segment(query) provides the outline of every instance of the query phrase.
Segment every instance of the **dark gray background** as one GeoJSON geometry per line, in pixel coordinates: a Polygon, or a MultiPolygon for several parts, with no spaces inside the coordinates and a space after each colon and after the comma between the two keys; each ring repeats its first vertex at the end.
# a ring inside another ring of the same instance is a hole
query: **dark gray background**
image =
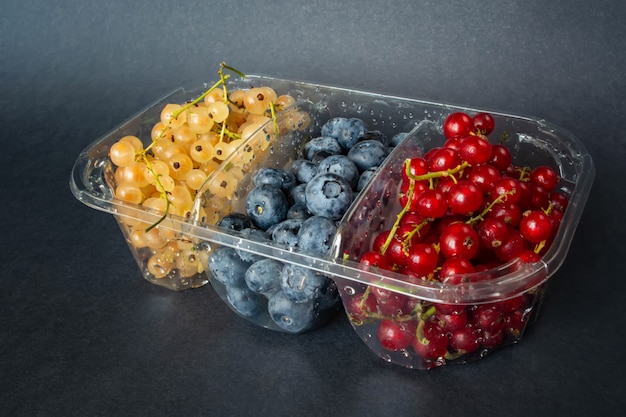
{"type": "Polygon", "coordinates": [[[626,3],[618,0],[554,1],[232,1],[5,0],[0,8],[0,166],[2,239],[0,273],[0,416],[176,415],[181,416],[220,415],[414,415],[599,416],[622,415],[626,405],[623,329],[626,324],[624,264],[624,167],[626,3]],[[71,166],[82,149],[149,103],[178,86],[213,80],[218,63],[224,60],[243,71],[538,116],[574,132],[586,145],[598,167],[595,184],[566,262],[552,280],[540,319],[520,344],[468,366],[446,367],[423,373],[382,363],[354,334],[344,316],[323,329],[295,337],[259,329],[234,316],[209,287],[175,294],[143,281],[112,216],[82,206],[70,193],[68,183],[71,166]]]}

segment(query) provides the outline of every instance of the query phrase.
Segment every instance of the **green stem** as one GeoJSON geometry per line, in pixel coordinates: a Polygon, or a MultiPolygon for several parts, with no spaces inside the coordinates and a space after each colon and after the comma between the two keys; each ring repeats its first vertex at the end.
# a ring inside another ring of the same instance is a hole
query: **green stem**
{"type": "MultiPolygon", "coordinates": [[[[157,137],[145,148],[140,153],[141,157],[145,162],[148,170],[152,173],[155,178],[155,184],[161,195],[166,201],[166,207],[163,216],[156,222],[147,228],[146,232],[157,226],[167,217],[172,203],[168,196],[167,192],[159,179],[159,175],[155,173],[147,156],[148,151],[155,145],[158,140],[164,137],[165,133],[172,123],[172,120],[177,119],[180,114],[204,100],[207,95],[220,86],[222,85],[225,99],[228,100],[227,81],[231,75],[222,73],[225,68],[245,79],[245,74],[229,66],[222,62],[218,71],[219,80],[192,101],[183,106],[171,115],[173,116],[163,128],[157,137]]],[[[221,127],[221,134],[220,138],[222,141],[225,134],[232,138],[230,131],[228,134],[224,122],[221,127]]]]}
{"type": "Polygon", "coordinates": [[[444,177],[452,177],[453,180],[456,181],[454,175],[462,171],[466,168],[472,166],[466,161],[464,161],[456,167],[448,170],[440,171],[432,171],[422,175],[413,175],[410,171],[409,167],[410,159],[407,159],[408,162],[406,171],[407,177],[416,181],[430,180],[435,178],[444,177]]]}
{"type": "Polygon", "coordinates": [[[466,224],[473,225],[477,222],[483,220],[486,215],[491,211],[496,204],[506,201],[506,197],[515,193],[515,190],[512,190],[499,195],[482,211],[479,215],[472,217],[466,221],[466,224]]]}

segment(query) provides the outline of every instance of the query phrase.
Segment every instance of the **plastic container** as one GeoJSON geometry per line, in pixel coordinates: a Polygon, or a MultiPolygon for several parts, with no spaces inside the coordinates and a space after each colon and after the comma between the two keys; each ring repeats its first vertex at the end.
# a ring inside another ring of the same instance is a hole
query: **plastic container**
{"type": "MultiPolygon", "coordinates": [[[[150,130],[165,103],[186,101],[198,96],[206,87],[178,90],[155,103],[91,145],[78,157],[72,173],[71,188],[77,199],[91,207],[115,215],[144,278],[173,290],[193,288],[210,282],[220,296],[237,314],[253,323],[270,329],[292,333],[307,331],[325,324],[339,308],[339,295],[349,314],[355,298],[372,288],[383,288],[410,300],[424,310],[430,305],[439,303],[473,306],[515,298],[516,294],[526,294],[525,318],[536,314],[544,283],[558,268],[564,259],[593,180],[594,170],[591,159],[581,142],[568,132],[541,120],[491,112],[496,118],[497,134],[507,130],[510,139],[508,143],[517,161],[531,165],[548,164],[558,168],[570,202],[555,241],[539,263],[521,266],[514,262],[490,272],[491,280],[454,286],[431,282],[409,282],[404,275],[395,272],[369,270],[356,261],[376,231],[390,222],[389,213],[397,209],[394,202],[380,197],[392,197],[398,184],[399,165],[406,157],[419,155],[441,142],[441,124],[448,114],[455,111],[477,112],[479,110],[438,103],[261,76],[249,76],[244,80],[234,81],[231,86],[244,88],[254,85],[269,85],[280,94],[288,93],[299,100],[291,110],[307,114],[311,121],[304,129],[293,129],[293,114],[284,113],[261,128],[212,174],[198,194],[192,211],[185,217],[168,214],[163,220],[161,213],[115,199],[113,193],[115,179],[108,153],[110,146],[121,137],[130,134],[140,137],[146,145],[150,142],[150,130]],[[303,143],[318,135],[323,123],[336,116],[361,118],[370,130],[378,130],[390,138],[397,133],[412,131],[388,158],[386,163],[338,225],[338,233],[330,255],[324,256],[214,225],[229,213],[244,211],[245,199],[251,187],[253,173],[261,167],[286,167],[299,156],[303,143]],[[268,300],[260,300],[261,308],[241,312],[232,304],[233,299],[245,300],[249,294],[229,294],[223,284],[211,274],[208,259],[220,247],[230,248],[247,257],[272,260],[330,278],[323,290],[327,296],[313,303],[313,321],[302,327],[279,326],[267,311],[268,300]],[[155,255],[154,249],[133,245],[133,230],[157,222],[168,243],[176,243],[174,268],[162,277],[156,279],[149,264],[155,255]],[[228,185],[228,195],[218,195],[225,179],[237,179],[228,185]],[[263,147],[268,135],[273,135],[271,146],[263,147]],[[252,159],[250,149],[257,149],[252,159]]],[[[485,349],[451,360],[425,361],[409,348],[393,352],[383,348],[376,339],[376,331],[383,317],[369,317],[362,321],[351,315],[351,321],[356,332],[375,353],[387,360],[407,367],[424,369],[450,362],[463,362],[480,357],[485,349]]],[[[511,344],[521,338],[522,330],[519,335],[506,341],[511,344]]]]}
{"type": "MultiPolygon", "coordinates": [[[[450,363],[465,363],[480,359],[496,349],[518,342],[529,324],[536,318],[547,280],[558,270],[565,258],[593,181],[594,167],[590,156],[580,142],[569,133],[543,121],[492,112],[497,130],[490,137],[507,137],[505,144],[511,151],[514,165],[524,167],[551,166],[559,174],[560,180],[556,190],[568,196],[570,200],[554,240],[537,263],[525,263],[516,258],[497,267],[452,279],[453,284],[421,279],[391,272],[378,271],[379,276],[334,277],[354,329],[371,350],[387,361],[411,368],[428,369],[450,363]],[[394,346],[389,340],[397,340],[398,332],[409,331],[413,336],[408,345],[394,346]],[[450,339],[442,343],[430,326],[434,321],[450,339]],[[456,346],[468,346],[451,349],[452,337],[456,346]],[[473,341],[468,345],[468,330],[473,341]]],[[[399,197],[404,160],[422,156],[430,149],[444,145],[445,139],[440,122],[421,123],[389,157],[386,164],[342,221],[333,250],[337,258],[357,260],[370,249],[378,233],[392,228],[402,208],[399,197]]],[[[463,109],[471,115],[479,110],[463,109]]]]}

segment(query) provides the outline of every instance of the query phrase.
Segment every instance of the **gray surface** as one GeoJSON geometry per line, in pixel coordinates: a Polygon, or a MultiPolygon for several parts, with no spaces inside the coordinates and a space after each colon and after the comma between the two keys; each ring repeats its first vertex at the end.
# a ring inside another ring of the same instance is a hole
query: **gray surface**
{"type": "Polygon", "coordinates": [[[0,416],[180,415],[346,415],[458,415],[555,416],[622,415],[626,402],[624,395],[623,329],[626,324],[623,244],[625,236],[623,178],[624,147],[626,6],[622,1],[474,1],[470,2],[280,1],[74,1],[8,0],[0,13],[0,174],[3,200],[0,209],[3,228],[0,291],[0,416]],[[446,367],[427,372],[412,371],[383,363],[362,344],[341,316],[324,329],[295,337],[256,328],[235,317],[218,299],[210,287],[179,293],[168,292],[143,281],[112,217],[83,206],[69,193],[68,178],[74,159],[88,144],[160,96],[178,86],[214,79],[218,63],[223,60],[244,71],[538,116],[574,132],[586,144],[598,167],[595,184],[566,262],[552,280],[540,320],[520,344],[470,366],[446,367]]]}

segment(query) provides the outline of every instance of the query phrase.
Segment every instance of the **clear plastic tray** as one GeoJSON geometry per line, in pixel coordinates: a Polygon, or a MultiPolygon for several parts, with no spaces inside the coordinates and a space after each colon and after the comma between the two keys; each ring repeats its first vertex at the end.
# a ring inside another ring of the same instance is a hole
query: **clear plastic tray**
{"type": "MultiPolygon", "coordinates": [[[[211,251],[220,246],[230,247],[246,253],[309,269],[332,278],[338,289],[345,307],[349,305],[351,296],[367,286],[389,289],[398,294],[427,303],[454,303],[462,305],[475,305],[492,302],[537,290],[559,267],[564,260],[593,180],[594,170],[591,158],[580,141],[570,133],[542,120],[494,112],[499,130],[509,132],[511,149],[518,160],[528,161],[531,165],[550,164],[557,167],[570,195],[570,202],[555,242],[539,263],[520,268],[508,266],[501,268],[494,279],[484,283],[451,285],[429,282],[415,284],[406,281],[401,274],[369,270],[356,263],[355,232],[364,227],[359,218],[359,208],[371,207],[371,195],[393,186],[395,165],[407,155],[423,152],[434,144],[442,123],[448,114],[455,111],[474,113],[480,110],[451,105],[261,76],[249,76],[244,80],[235,81],[232,86],[268,85],[280,94],[289,93],[299,100],[294,107],[309,114],[313,122],[305,132],[283,129],[265,156],[245,161],[246,147],[257,146],[252,142],[243,144],[232,158],[208,179],[205,188],[209,189],[209,183],[234,166],[246,166],[240,170],[237,197],[217,201],[200,192],[191,219],[169,215],[158,226],[172,241],[181,242],[197,251],[211,251]],[[390,137],[399,132],[412,132],[387,160],[390,165],[378,171],[378,176],[361,195],[362,200],[342,219],[333,257],[311,254],[215,226],[215,221],[227,213],[241,211],[252,173],[261,166],[284,166],[297,155],[303,142],[317,134],[322,123],[334,116],[357,117],[363,119],[371,130],[379,130],[390,137]],[[347,249],[351,256],[343,256],[347,249]]],[[[198,287],[210,281],[212,277],[203,267],[189,277],[177,273],[163,278],[155,279],[146,267],[153,252],[132,246],[129,225],[156,223],[163,215],[138,205],[121,202],[112,196],[113,168],[107,153],[112,144],[124,135],[136,135],[149,143],[151,128],[165,103],[187,101],[199,95],[206,86],[196,88],[178,90],[156,102],[117,128],[90,145],[79,155],[72,172],[70,184],[75,197],[88,206],[115,215],[144,277],[154,283],[175,290],[198,287]]],[[[408,367],[427,368],[432,366],[409,352],[384,352],[372,340],[372,330],[376,323],[353,323],[355,330],[376,353],[388,360],[408,367]]],[[[276,330],[286,331],[271,322],[267,315],[259,314],[245,318],[259,325],[276,330]]],[[[213,286],[226,302],[228,297],[218,283],[213,286]]],[[[321,316],[319,325],[324,324],[333,314],[321,316]]],[[[270,123],[261,129],[266,133],[275,129],[270,123]]],[[[277,124],[286,123],[279,115],[277,124]]],[[[307,331],[315,325],[294,332],[307,331]]]]}
{"type": "MultiPolygon", "coordinates": [[[[545,283],[558,269],[564,261],[590,189],[594,174],[594,168],[590,157],[579,142],[567,132],[541,121],[509,115],[493,113],[498,130],[491,135],[496,138],[507,132],[508,140],[505,145],[511,150],[514,165],[532,167],[542,165],[550,166],[558,172],[560,179],[557,190],[569,196],[570,201],[555,238],[538,263],[525,263],[516,258],[495,268],[466,275],[460,284],[448,284],[437,281],[420,281],[392,272],[381,272],[381,276],[376,278],[334,277],[353,327],[365,343],[377,354],[385,360],[411,368],[428,369],[450,363],[467,363],[484,357],[494,350],[518,342],[529,324],[536,318],[544,293],[545,283]],[[477,338],[476,350],[462,354],[451,352],[441,357],[424,359],[413,346],[396,350],[383,347],[377,336],[383,321],[399,323],[419,333],[432,314],[440,314],[442,323],[451,315],[456,318],[446,323],[454,328],[454,320],[470,323],[481,308],[493,308],[498,312],[497,319],[507,323],[498,328],[497,339],[484,334],[477,338]],[[371,308],[372,313],[364,312],[368,302],[374,302],[373,288],[386,290],[394,308],[400,308],[390,313],[371,308]]],[[[440,123],[427,121],[415,129],[392,153],[378,175],[368,186],[343,219],[335,240],[334,256],[357,261],[370,248],[377,232],[390,229],[402,208],[398,200],[404,160],[422,156],[430,149],[443,145],[446,139],[442,133],[440,123]]],[[[465,110],[472,114],[477,110],[465,110]]]]}

